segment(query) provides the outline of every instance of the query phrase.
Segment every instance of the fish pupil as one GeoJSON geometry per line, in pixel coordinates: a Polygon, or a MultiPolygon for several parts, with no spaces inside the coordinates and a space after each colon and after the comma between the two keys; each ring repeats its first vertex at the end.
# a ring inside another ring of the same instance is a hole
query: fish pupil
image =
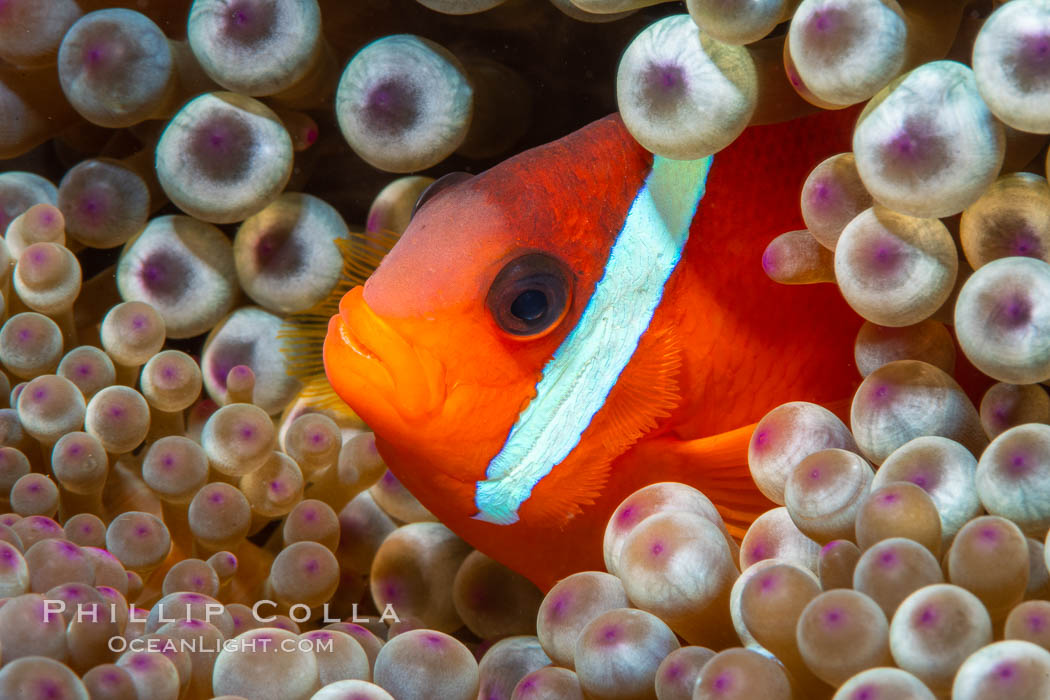
{"type": "Polygon", "coordinates": [[[539,320],[546,314],[548,307],[548,300],[545,293],[536,289],[529,289],[518,295],[512,303],[510,310],[513,315],[523,321],[532,322],[539,320]]]}

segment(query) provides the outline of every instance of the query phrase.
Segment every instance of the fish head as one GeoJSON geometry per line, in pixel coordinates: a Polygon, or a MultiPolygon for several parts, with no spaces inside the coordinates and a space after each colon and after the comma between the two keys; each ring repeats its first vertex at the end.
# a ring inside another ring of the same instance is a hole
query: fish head
{"type": "Polygon", "coordinates": [[[423,203],[400,240],[365,284],[346,293],[330,323],[324,347],[325,370],[334,389],[375,432],[381,452],[403,483],[427,504],[438,502],[442,511],[476,513],[475,488],[533,396],[545,366],[576,325],[600,277],[619,228],[652,158],[628,137],[619,119],[611,116],[561,140],[524,153],[484,173],[445,188],[423,203]]]}

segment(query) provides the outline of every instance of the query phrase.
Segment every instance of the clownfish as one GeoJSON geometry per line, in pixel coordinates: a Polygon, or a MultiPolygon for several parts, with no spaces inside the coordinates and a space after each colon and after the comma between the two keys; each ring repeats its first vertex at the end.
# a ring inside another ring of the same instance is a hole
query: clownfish
{"type": "Polygon", "coordinates": [[[733,534],[740,536],[753,519],[773,505],[756,489],[747,467],[747,449],[754,423],[773,407],[788,401],[834,402],[850,397],[861,379],[852,363],[852,345],[861,322],[831,285],[780,286],[763,274],[762,253],[773,236],[800,226],[799,191],[808,171],[823,158],[849,148],[853,114],[821,113],[790,123],[751,127],[724,151],[697,161],[675,161],[652,155],[636,143],[615,114],[433,193],[417,210],[404,234],[365,283],[346,291],[328,325],[322,360],[331,388],[374,430],[378,451],[396,477],[439,519],[473,546],[546,588],[572,572],[602,568],[602,538],[608,519],[622,499],[649,483],[677,480],[700,489],[715,503],[733,534]]]}

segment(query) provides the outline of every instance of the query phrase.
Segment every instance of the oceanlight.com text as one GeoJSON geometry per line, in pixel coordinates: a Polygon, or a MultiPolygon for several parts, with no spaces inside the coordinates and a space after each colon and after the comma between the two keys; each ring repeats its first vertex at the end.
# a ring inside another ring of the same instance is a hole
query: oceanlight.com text
{"type": "Polygon", "coordinates": [[[172,653],[179,651],[190,653],[206,652],[217,653],[222,651],[233,652],[281,652],[304,651],[326,652],[334,650],[334,639],[310,638],[276,639],[263,636],[248,638],[237,637],[225,640],[208,639],[203,637],[174,639],[153,637],[128,640],[120,636],[110,637],[108,644],[109,650],[115,653],[131,652],[172,653]]]}

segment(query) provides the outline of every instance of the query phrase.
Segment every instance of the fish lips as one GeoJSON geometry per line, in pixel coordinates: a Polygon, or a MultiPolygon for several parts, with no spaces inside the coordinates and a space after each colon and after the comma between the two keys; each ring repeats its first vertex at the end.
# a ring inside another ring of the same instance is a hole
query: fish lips
{"type": "Polygon", "coordinates": [[[339,378],[331,383],[341,398],[375,430],[380,431],[383,418],[390,418],[389,409],[393,409],[402,422],[417,425],[440,412],[446,397],[445,370],[442,364],[426,350],[411,343],[367,305],[363,297],[363,287],[356,287],[347,293],[340,302],[338,314],[332,317],[324,345],[324,364],[329,378],[339,378]]]}

